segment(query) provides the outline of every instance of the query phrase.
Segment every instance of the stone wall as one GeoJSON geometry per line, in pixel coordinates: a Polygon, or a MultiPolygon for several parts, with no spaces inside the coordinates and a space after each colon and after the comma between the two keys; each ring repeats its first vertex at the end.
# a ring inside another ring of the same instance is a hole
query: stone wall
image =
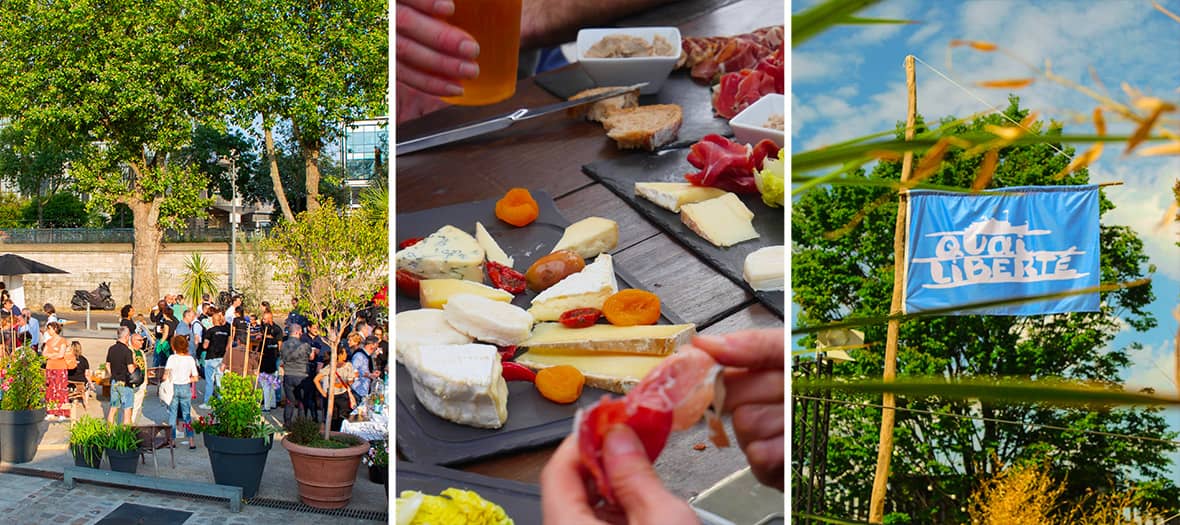
{"type": "MultiPolygon", "coordinates": [[[[0,244],[0,253],[13,253],[70,272],[66,274],[24,275],[25,302],[39,311],[41,305],[47,302],[54,304],[59,311],[69,311],[71,299],[76,289],[94,290],[102,282],[109,282],[118,308],[129,302],[131,290],[131,258],[132,246],[128,244],[0,244]]],[[[164,245],[159,255],[159,268],[160,294],[179,293],[186,260],[195,252],[201,253],[213,273],[219,290],[227,289],[230,252],[229,243],[173,243],[164,245]]],[[[273,280],[273,267],[265,264],[265,284],[262,299],[286,307],[288,295],[286,285],[273,280]]],[[[239,242],[236,257],[236,289],[246,288],[247,265],[253,259],[239,242]]]]}

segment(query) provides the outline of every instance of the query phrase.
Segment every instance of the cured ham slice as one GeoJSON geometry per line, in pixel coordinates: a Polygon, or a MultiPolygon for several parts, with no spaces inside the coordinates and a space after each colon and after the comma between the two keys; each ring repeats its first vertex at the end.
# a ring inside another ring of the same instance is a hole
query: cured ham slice
{"type": "Polygon", "coordinates": [[[736,193],[758,193],[754,172],[761,169],[765,158],[777,155],[778,146],[769,140],[763,140],[753,147],[736,143],[719,135],[711,134],[704,137],[691,147],[687,160],[692,165],[701,171],[688,174],[684,177],[694,185],[715,187],[736,193]]]}
{"type": "Polygon", "coordinates": [[[723,382],[716,380],[722,368],[706,352],[687,345],[651,371],[638,385],[622,398],[606,396],[590,407],[580,410],[574,421],[581,461],[593,477],[599,495],[609,503],[616,503],[604,469],[602,450],[606,434],[615,424],[626,424],[639,436],[649,460],[654,462],[664,447],[671,431],[689,428],[708,413],[712,440],[720,447],[729,445],[719,416],[720,412],[718,401],[724,399],[723,382]],[[719,408],[710,411],[710,403],[719,408]]]}
{"type": "Polygon", "coordinates": [[[719,75],[754,67],[759,61],[783,49],[785,33],[784,25],[761,28],[750,33],[728,37],[690,37],[682,38],[682,52],[677,67],[690,67],[692,78],[702,82],[713,82],[719,75]]]}

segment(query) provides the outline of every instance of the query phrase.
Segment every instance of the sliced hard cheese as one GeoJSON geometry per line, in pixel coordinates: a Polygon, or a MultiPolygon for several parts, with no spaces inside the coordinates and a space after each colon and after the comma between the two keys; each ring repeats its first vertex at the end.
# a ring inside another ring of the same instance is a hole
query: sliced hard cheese
{"type": "Polygon", "coordinates": [[[720,197],[701,202],[681,206],[681,221],[699,235],[718,247],[728,247],[748,240],[757,239],[759,235],[752,226],[753,214],[735,194],[727,193],[720,197]]]}
{"type": "Polygon", "coordinates": [[[675,182],[638,182],[635,187],[636,194],[660,206],[673,212],[679,212],[683,205],[699,202],[719,197],[725,194],[724,190],[711,187],[696,186],[689,183],[675,182]]]}
{"type": "Polygon", "coordinates": [[[487,261],[495,262],[509,267],[513,266],[514,260],[506,254],[491,236],[480,222],[476,222],[476,233],[475,237],[479,245],[484,249],[487,261]]]}
{"type": "Polygon", "coordinates": [[[423,309],[419,310],[411,310],[398,313],[395,318],[396,334],[396,360],[403,363],[410,350],[425,345],[450,345],[471,343],[473,338],[454,329],[445,319],[445,314],[442,310],[434,309],[423,309]]]}
{"type": "Polygon", "coordinates": [[[419,282],[420,292],[420,304],[422,308],[442,309],[452,296],[460,294],[469,294],[481,296],[492,300],[506,303],[511,302],[514,296],[509,292],[484,285],[480,283],[467,280],[453,279],[427,279],[419,282]]]}
{"type": "Polygon", "coordinates": [[[748,254],[744,262],[743,276],[753,289],[757,291],[780,291],[784,289],[785,281],[785,246],[780,245],[761,248],[748,254]]]}
{"type": "Polygon", "coordinates": [[[605,352],[631,354],[667,355],[675,351],[677,347],[688,343],[695,334],[695,324],[669,325],[621,326],[598,324],[585,328],[568,328],[558,323],[543,323],[536,326],[531,337],[519,344],[532,352],[547,353],[576,352],[605,352]]]}
{"type": "Polygon", "coordinates": [[[592,387],[622,394],[630,390],[651,370],[668,356],[661,356],[626,354],[611,354],[545,353],[530,351],[518,357],[516,362],[533,369],[541,369],[559,365],[570,365],[582,372],[586,379],[586,385],[592,387]]]}
{"type": "Polygon", "coordinates": [[[595,262],[588,265],[579,272],[568,276],[542,292],[533,299],[529,311],[537,321],[558,321],[562,313],[577,308],[592,308],[601,309],[606,299],[618,291],[612,260],[609,254],[603,253],[596,258],[595,262]]]}
{"type": "Polygon", "coordinates": [[[508,391],[502,372],[499,355],[495,346],[476,344],[464,345],[422,346],[410,351],[405,364],[412,377],[414,393],[420,404],[433,414],[456,423],[482,428],[500,428],[508,418],[507,405],[508,391]]]}
{"type": "Polygon", "coordinates": [[[515,345],[529,337],[533,323],[533,318],[528,312],[514,305],[496,301],[480,296],[468,294],[458,294],[451,297],[444,307],[447,322],[456,329],[480,341],[502,345],[515,345]]]}
{"type": "Polygon", "coordinates": [[[440,279],[451,278],[482,282],[483,278],[483,269],[484,251],[475,238],[454,226],[446,225],[416,244],[395,253],[396,269],[408,271],[423,279],[440,279]]]}
{"type": "Polygon", "coordinates": [[[590,217],[572,224],[566,228],[561,238],[550,253],[562,250],[573,250],[584,259],[589,259],[616,248],[618,241],[618,226],[615,221],[599,217],[590,217]]]}

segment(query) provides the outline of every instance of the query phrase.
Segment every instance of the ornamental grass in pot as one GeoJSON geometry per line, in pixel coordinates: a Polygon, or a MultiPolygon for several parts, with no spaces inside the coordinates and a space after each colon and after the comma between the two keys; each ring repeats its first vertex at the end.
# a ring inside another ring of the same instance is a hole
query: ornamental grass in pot
{"type": "Polygon", "coordinates": [[[28,346],[23,346],[0,359],[0,460],[13,463],[26,463],[33,460],[43,433],[40,427],[46,416],[46,388],[45,359],[28,346]]]}
{"type": "Polygon", "coordinates": [[[261,411],[262,393],[256,386],[256,381],[252,378],[229,372],[222,376],[221,383],[210,403],[211,413],[192,422],[194,431],[203,435],[203,440],[209,455],[215,483],[225,485],[240,486],[243,490],[243,497],[247,499],[254,497],[257,493],[276,429],[263,420],[261,411]]]}
{"type": "Polygon", "coordinates": [[[361,459],[369,453],[370,443],[352,435],[333,431],[324,439],[319,423],[307,418],[301,417],[292,421],[287,427],[287,434],[281,443],[290,454],[301,501],[309,506],[326,509],[336,509],[345,507],[351,499],[352,491],[361,459]]]}
{"type": "Polygon", "coordinates": [[[109,425],[105,420],[87,415],[84,415],[71,425],[69,433],[69,446],[76,466],[92,468],[96,469],[100,468],[102,459],[106,444],[106,438],[109,431],[109,425]]]}
{"type": "Polygon", "coordinates": [[[139,461],[139,447],[141,443],[138,432],[134,426],[127,424],[121,424],[109,427],[102,440],[111,470],[128,473],[136,473],[139,461]]]}

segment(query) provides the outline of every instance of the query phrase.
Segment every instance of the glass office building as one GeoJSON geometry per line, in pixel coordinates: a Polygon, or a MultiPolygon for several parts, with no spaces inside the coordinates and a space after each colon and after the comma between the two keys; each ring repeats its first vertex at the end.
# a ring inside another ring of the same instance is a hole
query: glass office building
{"type": "Polygon", "coordinates": [[[358,202],[357,197],[363,189],[371,186],[374,179],[388,177],[388,120],[385,116],[373,119],[352,121],[345,124],[343,149],[346,172],[344,183],[349,192],[350,206],[356,207],[358,202]]]}

